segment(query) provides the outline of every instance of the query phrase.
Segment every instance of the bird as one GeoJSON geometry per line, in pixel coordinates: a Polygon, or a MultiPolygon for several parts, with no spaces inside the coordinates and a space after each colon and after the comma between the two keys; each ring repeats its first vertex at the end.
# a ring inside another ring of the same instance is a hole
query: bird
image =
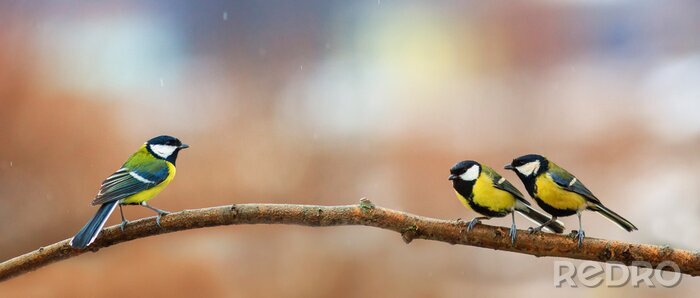
{"type": "Polygon", "coordinates": [[[529,202],[524,198],[523,194],[508,181],[491,168],[472,160],[464,160],[454,165],[450,170],[449,180],[453,181],[453,187],[459,200],[465,207],[469,208],[482,215],[474,218],[467,224],[467,231],[471,231],[474,226],[482,220],[489,219],[493,217],[504,217],[510,213],[512,217],[512,223],[509,234],[512,244],[515,244],[516,238],[515,212],[519,213],[528,219],[538,224],[546,225],[548,229],[561,234],[564,230],[563,224],[532,208],[529,202]]]}
{"type": "MultiPolygon", "coordinates": [[[[570,216],[576,214],[579,222],[579,230],[575,231],[579,248],[583,245],[585,234],[582,225],[581,217],[584,210],[588,210],[597,212],[623,229],[629,232],[637,230],[636,226],[626,219],[603,205],[601,201],[577,178],[563,168],[541,155],[535,154],[528,154],[515,158],[510,164],[504,165],[505,169],[514,171],[522,182],[530,195],[544,211],[552,215],[552,221],[559,217],[570,216]]],[[[531,232],[539,232],[543,225],[531,230],[531,232]]]]}
{"type": "Polygon", "coordinates": [[[128,159],[119,169],[103,181],[97,194],[91,204],[100,206],[96,213],[88,223],[71,239],[70,244],[73,248],[84,249],[94,241],[112,212],[119,206],[122,221],[121,226],[122,232],[129,221],[125,219],[122,209],[122,205],[140,205],[157,212],[156,224],[160,227],[160,218],[169,212],[150,206],[147,202],[162,191],[173,179],[176,173],[175,164],[179,151],[190,147],[173,136],[162,135],[150,139],[146,142],[134,153],[128,159]]]}

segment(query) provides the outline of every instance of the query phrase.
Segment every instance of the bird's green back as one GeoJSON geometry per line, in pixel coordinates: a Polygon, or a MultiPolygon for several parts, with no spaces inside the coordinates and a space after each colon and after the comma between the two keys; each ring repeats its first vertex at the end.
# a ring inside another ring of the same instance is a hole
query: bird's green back
{"type": "Polygon", "coordinates": [[[508,192],[515,196],[517,199],[528,204],[530,203],[525,199],[520,191],[507,180],[501,176],[501,175],[491,168],[482,164],[482,175],[486,175],[492,182],[494,187],[508,192]]]}

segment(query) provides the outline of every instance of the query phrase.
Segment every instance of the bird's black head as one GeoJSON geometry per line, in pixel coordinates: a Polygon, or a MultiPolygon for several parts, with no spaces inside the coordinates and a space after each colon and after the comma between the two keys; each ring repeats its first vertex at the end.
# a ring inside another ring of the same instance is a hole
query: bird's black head
{"type": "Polygon", "coordinates": [[[536,176],[541,173],[547,171],[548,167],[548,162],[546,158],[540,155],[534,154],[527,154],[519,157],[515,159],[509,164],[505,165],[505,169],[514,171],[520,176],[528,177],[531,176],[536,176]]]}
{"type": "Polygon", "coordinates": [[[158,136],[151,139],[146,142],[146,148],[153,156],[157,158],[164,159],[174,164],[177,158],[178,152],[182,149],[189,148],[188,144],[183,144],[180,140],[172,136],[162,135],[163,136],[158,136]]]}
{"type": "Polygon", "coordinates": [[[468,181],[472,182],[478,178],[481,171],[481,166],[478,162],[470,160],[467,160],[456,163],[450,170],[450,175],[448,179],[453,181],[455,184],[459,181],[468,181]]]}

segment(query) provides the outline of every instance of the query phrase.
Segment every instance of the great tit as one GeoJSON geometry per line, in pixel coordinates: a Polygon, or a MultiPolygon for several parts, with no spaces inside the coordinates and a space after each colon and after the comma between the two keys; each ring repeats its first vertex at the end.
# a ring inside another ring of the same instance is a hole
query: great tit
{"type": "MultiPolygon", "coordinates": [[[[579,179],[543,156],[535,154],[530,154],[516,158],[509,164],[505,165],[505,169],[513,170],[522,181],[531,197],[535,200],[542,209],[552,215],[552,221],[558,217],[574,215],[578,215],[579,227],[577,234],[579,248],[581,248],[585,234],[581,222],[581,214],[583,210],[596,211],[620,227],[630,232],[638,229],[632,223],[603,205],[579,179]]],[[[541,230],[542,226],[531,230],[535,232],[541,230]]]]}
{"type": "Polygon", "coordinates": [[[164,135],[150,139],[133,154],[127,160],[117,171],[103,181],[99,190],[91,205],[101,205],[93,218],[70,240],[70,245],[75,248],[84,249],[94,241],[108,218],[118,205],[123,223],[121,225],[122,231],[128,222],[124,217],[121,205],[140,205],[157,212],[157,223],[160,227],[160,217],[169,213],[146,204],[148,201],[162,191],[172,180],[176,173],[175,163],[180,150],[190,147],[174,137],[164,135]]]}
{"type": "Polygon", "coordinates": [[[493,217],[504,217],[508,214],[512,214],[512,225],[510,231],[511,240],[514,245],[516,238],[516,229],[514,211],[516,211],[535,223],[545,225],[554,232],[561,233],[565,230],[563,224],[532,208],[530,204],[514,186],[491,168],[471,160],[465,160],[454,165],[450,170],[449,180],[453,181],[453,186],[458,198],[465,207],[469,208],[484,216],[476,217],[470,221],[466,229],[470,232],[473,227],[483,219],[489,219],[493,217]]]}

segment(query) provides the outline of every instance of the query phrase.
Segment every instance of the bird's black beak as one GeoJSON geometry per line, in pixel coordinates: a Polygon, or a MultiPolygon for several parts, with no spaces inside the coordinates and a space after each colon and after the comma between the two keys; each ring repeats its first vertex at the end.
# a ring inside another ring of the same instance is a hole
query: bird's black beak
{"type": "Polygon", "coordinates": [[[448,178],[448,180],[455,180],[459,177],[457,175],[451,174],[448,178]]]}
{"type": "Polygon", "coordinates": [[[185,149],[190,147],[189,145],[185,144],[181,144],[179,147],[179,149],[185,149]]]}
{"type": "Polygon", "coordinates": [[[513,164],[506,164],[504,167],[504,169],[508,170],[512,170],[515,168],[511,165],[513,164]]]}

